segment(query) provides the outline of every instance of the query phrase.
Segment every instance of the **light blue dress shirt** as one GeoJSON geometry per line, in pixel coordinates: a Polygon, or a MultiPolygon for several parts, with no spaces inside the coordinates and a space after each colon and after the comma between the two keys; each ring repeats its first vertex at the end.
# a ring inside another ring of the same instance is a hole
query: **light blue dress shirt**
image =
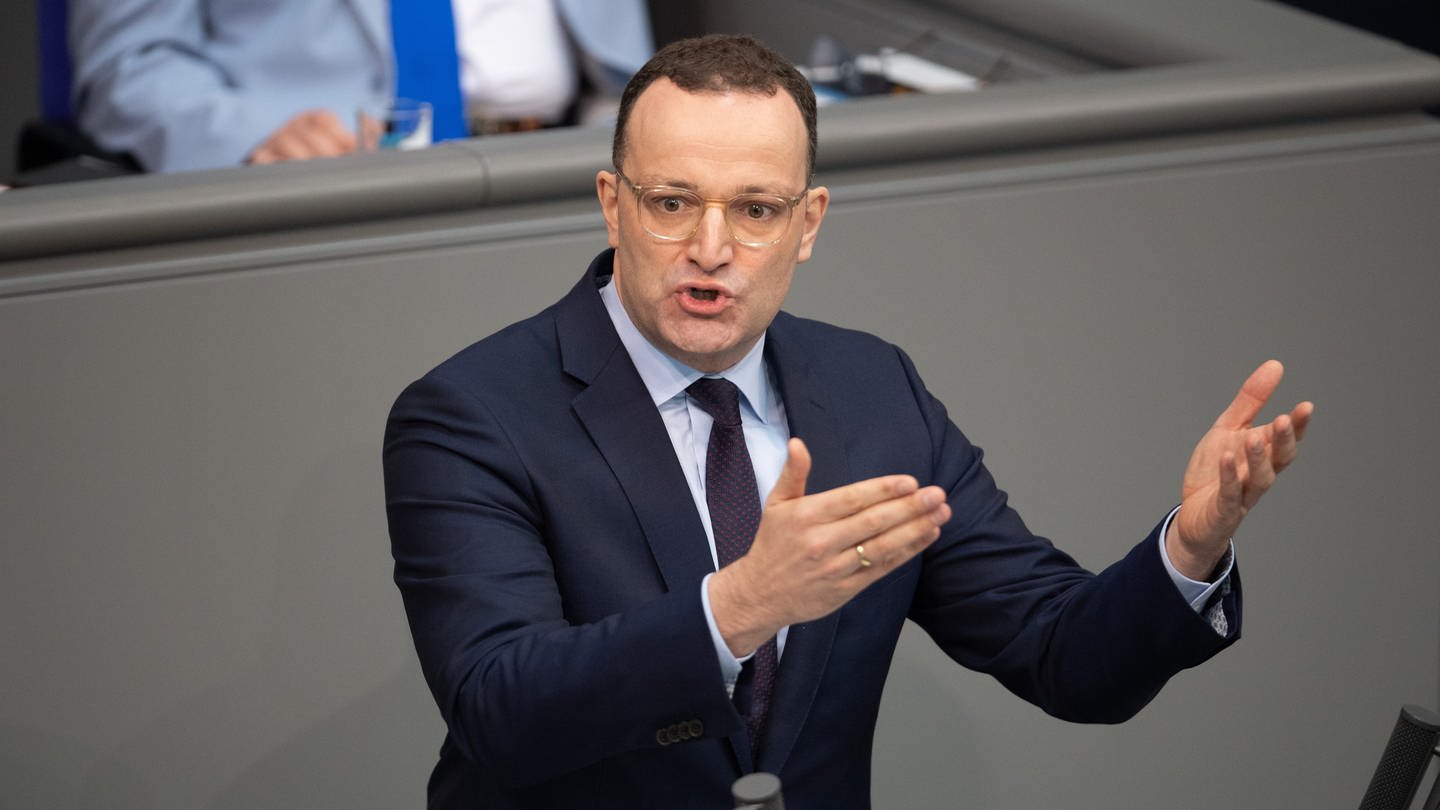
{"type": "MultiPolygon", "coordinates": [[[[608,284],[599,291],[610,318],[666,426],[710,544],[711,557],[718,569],[718,558],[704,488],[704,466],[713,419],[685,393],[689,385],[705,375],[658,350],[638,330],[627,314],[613,284],[608,284]]],[[[762,506],[777,481],[786,458],[789,433],[784,407],[763,358],[765,336],[735,365],[715,375],[730,380],[740,389],[742,426],[753,465],[762,506]]],[[[1178,507],[1168,515],[1160,532],[1159,553],[1169,574],[1183,598],[1198,612],[1227,579],[1234,559],[1233,551],[1228,557],[1224,574],[1213,583],[1190,580],[1175,570],[1164,548],[1164,538],[1178,507]]],[[[743,662],[732,654],[717,629],[708,598],[708,575],[702,583],[700,597],[727,689],[732,691],[743,662]]],[[[1219,633],[1224,634],[1222,612],[1207,617],[1219,633]]],[[[783,654],[788,627],[776,634],[779,653],[783,654]]]]}

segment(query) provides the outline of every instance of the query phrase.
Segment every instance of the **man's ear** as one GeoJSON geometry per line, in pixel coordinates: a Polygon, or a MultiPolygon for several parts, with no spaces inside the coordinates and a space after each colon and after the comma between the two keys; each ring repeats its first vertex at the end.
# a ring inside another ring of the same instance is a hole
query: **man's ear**
{"type": "Polygon", "coordinates": [[[810,258],[823,219],[828,208],[829,196],[828,188],[822,186],[813,188],[808,191],[806,200],[803,204],[804,212],[804,230],[799,247],[797,261],[804,262],[810,258]]]}
{"type": "Polygon", "coordinates": [[[607,227],[609,247],[618,248],[619,234],[618,212],[619,190],[619,178],[614,172],[606,171],[599,171],[596,176],[596,190],[601,209],[607,227]]]}

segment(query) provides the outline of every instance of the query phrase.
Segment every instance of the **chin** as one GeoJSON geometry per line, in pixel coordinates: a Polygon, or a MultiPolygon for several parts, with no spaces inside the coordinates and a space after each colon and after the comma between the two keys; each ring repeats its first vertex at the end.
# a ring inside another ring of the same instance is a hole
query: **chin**
{"type": "Polygon", "coordinates": [[[719,371],[735,363],[743,354],[737,353],[735,345],[731,343],[712,343],[678,342],[674,344],[676,358],[698,370],[709,372],[719,371]]]}
{"type": "Polygon", "coordinates": [[[722,354],[733,351],[738,341],[727,330],[709,329],[700,329],[684,330],[680,333],[666,336],[671,344],[678,350],[690,355],[709,355],[722,354]]]}

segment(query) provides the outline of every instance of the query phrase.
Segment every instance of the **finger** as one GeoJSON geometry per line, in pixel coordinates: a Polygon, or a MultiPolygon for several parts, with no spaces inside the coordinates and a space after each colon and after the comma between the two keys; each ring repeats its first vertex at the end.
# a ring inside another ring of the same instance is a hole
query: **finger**
{"type": "Polygon", "coordinates": [[[355,149],[355,139],[353,135],[334,114],[328,111],[316,111],[306,119],[304,131],[314,156],[332,156],[347,153],[355,149]]]}
{"type": "Polygon", "coordinates": [[[1291,412],[1291,417],[1297,442],[1303,439],[1314,412],[1314,403],[1306,401],[1297,405],[1291,412]]]}
{"type": "Polygon", "coordinates": [[[267,139],[254,149],[246,161],[253,164],[262,164],[278,162],[287,159],[287,152],[291,138],[288,128],[283,127],[271,134],[267,139]]]}
{"type": "Polygon", "coordinates": [[[359,117],[359,140],[363,143],[366,150],[373,151],[377,146],[383,133],[383,127],[380,120],[362,112],[359,117]]]}
{"type": "Polygon", "coordinates": [[[1270,453],[1271,463],[1277,473],[1288,467],[1294,460],[1297,454],[1298,447],[1294,421],[1289,415],[1281,415],[1276,418],[1272,424],[1272,444],[1270,453]]]}
{"type": "Polygon", "coordinates": [[[1279,384],[1285,370],[1278,360],[1269,360],[1260,365],[1247,379],[1231,403],[1217,419],[1215,423],[1216,427],[1228,429],[1242,429],[1250,426],[1279,384]]]}
{"type": "Polygon", "coordinates": [[[265,162],[282,162],[293,158],[293,154],[297,148],[294,137],[288,133],[283,133],[272,138],[262,146],[262,150],[265,154],[265,162]]]}
{"type": "Polygon", "coordinates": [[[792,437],[787,444],[787,457],[778,479],[767,499],[767,506],[782,501],[800,498],[804,496],[812,460],[802,439],[792,437]]]}
{"type": "Polygon", "coordinates": [[[322,128],[306,126],[293,131],[293,145],[288,155],[289,159],[307,159],[336,156],[345,152],[342,146],[336,141],[331,132],[322,128]]]}
{"type": "Polygon", "coordinates": [[[273,135],[257,150],[257,154],[263,153],[263,160],[253,159],[253,162],[279,162],[294,159],[302,153],[304,149],[302,142],[293,129],[284,128],[273,135]]]}
{"type": "Polygon", "coordinates": [[[877,505],[914,494],[919,488],[918,481],[911,475],[891,475],[864,480],[808,496],[802,507],[803,511],[802,518],[814,525],[831,524],[861,513],[877,505]]]}
{"type": "Polygon", "coordinates": [[[1244,509],[1248,510],[1254,506],[1260,498],[1274,483],[1276,476],[1275,470],[1271,462],[1264,436],[1258,431],[1247,438],[1245,446],[1247,469],[1246,481],[1243,490],[1242,502],[1244,509]]]}
{"type": "Polygon", "coordinates": [[[296,147],[292,149],[289,155],[289,159],[295,160],[337,156],[345,153],[345,149],[325,132],[313,130],[306,130],[298,134],[296,147]]]}
{"type": "Polygon", "coordinates": [[[337,155],[354,150],[354,138],[332,112],[316,110],[298,114],[286,122],[261,145],[250,158],[251,163],[263,163],[337,155]]]}
{"type": "Polygon", "coordinates": [[[904,564],[930,546],[940,535],[940,526],[949,516],[948,506],[942,504],[943,519],[937,520],[928,513],[920,515],[891,527],[859,544],[847,546],[841,551],[839,559],[842,569],[849,567],[850,573],[878,578],[894,568],[904,564]],[[861,564],[855,548],[863,548],[865,557],[873,563],[869,566],[861,564]],[[848,559],[845,555],[852,555],[857,559],[848,559]]]}
{"type": "Polygon", "coordinates": [[[1227,525],[1238,525],[1243,493],[1238,459],[1234,453],[1227,451],[1221,456],[1217,500],[1217,508],[1221,520],[1227,525]]]}
{"type": "Polygon", "coordinates": [[[855,552],[857,559],[856,561],[857,567],[854,573],[864,573],[865,569],[872,567],[875,563],[865,552],[864,543],[856,545],[850,548],[855,552]]]}
{"type": "Polygon", "coordinates": [[[830,527],[832,534],[830,541],[837,547],[849,547],[876,538],[897,527],[918,519],[928,519],[933,527],[941,525],[948,519],[949,511],[944,500],[944,492],[940,487],[931,486],[905,496],[881,501],[832,523],[830,527]]]}

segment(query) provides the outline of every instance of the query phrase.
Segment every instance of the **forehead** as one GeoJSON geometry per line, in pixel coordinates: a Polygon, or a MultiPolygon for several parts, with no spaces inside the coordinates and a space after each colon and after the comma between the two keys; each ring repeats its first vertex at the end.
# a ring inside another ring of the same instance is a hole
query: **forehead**
{"type": "Polygon", "coordinates": [[[791,185],[804,183],[808,138],[800,111],[791,97],[781,89],[770,95],[744,91],[686,91],[664,78],[651,85],[637,98],[627,123],[625,171],[643,174],[646,181],[688,179],[699,182],[704,178],[753,182],[765,180],[791,185]]]}

